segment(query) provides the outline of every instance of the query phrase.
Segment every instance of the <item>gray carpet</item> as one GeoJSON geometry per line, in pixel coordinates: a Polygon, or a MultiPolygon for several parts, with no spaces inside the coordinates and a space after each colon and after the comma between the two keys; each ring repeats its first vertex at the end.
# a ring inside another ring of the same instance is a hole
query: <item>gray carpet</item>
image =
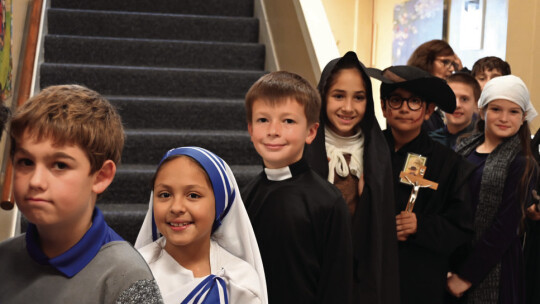
{"type": "Polygon", "coordinates": [[[189,145],[201,146],[215,152],[229,163],[241,188],[260,171],[260,161],[249,140],[246,128],[243,98],[251,84],[264,73],[264,46],[258,43],[258,20],[253,17],[253,0],[134,0],[122,1],[100,0],[53,0],[47,12],[48,32],[45,38],[44,62],[40,67],[40,86],[71,83],[82,84],[103,94],[116,106],[122,117],[127,136],[121,164],[113,183],[98,200],[98,207],[102,210],[109,225],[128,241],[134,242],[146,210],[151,187],[150,181],[160,157],[170,148],[189,145]]]}

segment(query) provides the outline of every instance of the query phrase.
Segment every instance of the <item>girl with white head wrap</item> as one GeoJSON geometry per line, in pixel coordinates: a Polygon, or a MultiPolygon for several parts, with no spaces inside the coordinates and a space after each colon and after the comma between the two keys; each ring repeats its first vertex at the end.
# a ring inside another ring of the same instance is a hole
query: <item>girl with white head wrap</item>
{"type": "Polygon", "coordinates": [[[519,77],[512,75],[505,75],[507,76],[502,76],[491,79],[485,86],[478,102],[478,108],[480,109],[485,107],[489,103],[494,100],[501,99],[507,100],[515,103],[521,107],[525,114],[525,118],[529,123],[538,115],[530,100],[530,94],[524,82],[519,77]]]}
{"type": "Polygon", "coordinates": [[[165,303],[267,303],[266,283],[260,254],[254,233],[239,192],[238,186],[230,168],[221,158],[209,151],[198,147],[184,147],[172,149],[167,152],[160,162],[156,171],[156,175],[165,161],[172,157],[183,155],[191,157],[204,169],[212,185],[215,198],[215,218],[212,230],[210,249],[210,257],[211,275],[201,278],[195,278],[192,272],[181,265],[163,249],[167,240],[161,236],[157,228],[153,214],[153,192],[150,197],[149,208],[138,236],[135,245],[149,265],[161,291],[165,303]]]}
{"type": "Polygon", "coordinates": [[[458,265],[455,272],[448,278],[448,290],[457,297],[467,294],[465,303],[524,303],[523,254],[521,249],[520,224],[525,207],[531,200],[532,189],[536,182],[536,166],[530,150],[530,132],[528,123],[538,114],[531,103],[527,88],[521,79],[512,75],[495,77],[486,84],[477,105],[481,110],[482,120],[477,122],[477,132],[459,142],[457,151],[477,167],[469,179],[473,207],[475,211],[474,226],[475,236],[472,242],[472,249],[458,265]],[[513,104],[518,105],[523,112],[519,111],[513,104]]]}

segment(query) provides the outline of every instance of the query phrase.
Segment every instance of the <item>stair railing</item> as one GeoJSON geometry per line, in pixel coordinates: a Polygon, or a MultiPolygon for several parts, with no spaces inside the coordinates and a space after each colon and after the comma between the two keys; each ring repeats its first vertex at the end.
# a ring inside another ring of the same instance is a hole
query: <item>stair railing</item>
{"type": "MultiPolygon", "coordinates": [[[[30,8],[25,37],[25,44],[20,68],[17,75],[18,81],[18,87],[15,94],[16,106],[18,107],[24,103],[30,96],[33,87],[32,82],[33,82],[36,65],[37,52],[41,29],[44,0],[33,0],[30,8]]],[[[14,207],[13,188],[13,170],[11,160],[9,156],[6,160],[6,166],[4,183],[2,187],[2,195],[0,207],[5,210],[10,210],[14,207]]]]}

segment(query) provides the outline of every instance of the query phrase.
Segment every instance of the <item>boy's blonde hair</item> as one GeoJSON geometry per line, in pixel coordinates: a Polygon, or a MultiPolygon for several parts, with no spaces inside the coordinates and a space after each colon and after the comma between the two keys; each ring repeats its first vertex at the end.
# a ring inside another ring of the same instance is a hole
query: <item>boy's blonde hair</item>
{"type": "Polygon", "coordinates": [[[317,91],[311,86],[307,80],[296,74],[284,71],[279,71],[264,75],[253,84],[246,95],[245,102],[247,120],[248,124],[252,122],[252,113],[253,103],[257,100],[262,100],[274,106],[284,102],[288,99],[293,99],[303,106],[305,115],[307,119],[308,125],[318,122],[321,108],[321,100],[317,91]]]}
{"type": "Polygon", "coordinates": [[[57,85],[48,87],[35,96],[31,98],[19,108],[12,119],[10,132],[11,142],[11,157],[15,153],[17,146],[25,132],[38,141],[51,138],[55,145],[76,145],[85,152],[90,162],[91,168],[90,174],[99,170],[105,161],[111,159],[116,165],[120,162],[125,136],[119,114],[107,100],[97,92],[80,85],[57,85]]]}

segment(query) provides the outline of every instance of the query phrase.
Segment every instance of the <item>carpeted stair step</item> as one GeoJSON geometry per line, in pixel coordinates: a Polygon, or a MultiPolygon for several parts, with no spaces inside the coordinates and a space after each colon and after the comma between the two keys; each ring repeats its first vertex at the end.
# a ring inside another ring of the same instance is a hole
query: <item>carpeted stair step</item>
{"type": "MultiPolygon", "coordinates": [[[[102,204],[112,204],[116,205],[128,202],[134,204],[147,204],[150,196],[151,188],[151,180],[155,172],[158,161],[154,164],[148,165],[120,164],[116,176],[113,182],[105,192],[100,196],[99,201],[102,204]]],[[[231,165],[231,169],[241,190],[256,175],[262,171],[262,165],[231,165]]]]}
{"type": "Polygon", "coordinates": [[[243,98],[249,87],[265,72],[259,71],[246,71],[195,69],[167,68],[132,67],[97,65],[67,64],[43,63],[40,70],[40,84],[42,88],[52,85],[70,83],[82,84],[105,95],[171,96],[194,97],[243,98]]]}
{"type": "Polygon", "coordinates": [[[101,210],[108,225],[127,241],[134,244],[139,231],[141,227],[148,208],[148,201],[141,204],[128,203],[122,204],[111,204],[103,203],[98,199],[96,206],[101,210]]]}
{"type": "Polygon", "coordinates": [[[251,43],[232,43],[145,39],[89,37],[59,35],[46,35],[45,40],[45,61],[51,63],[76,63],[109,65],[172,67],[218,69],[253,70],[264,70],[264,56],[265,52],[264,45],[251,43]]]}
{"type": "Polygon", "coordinates": [[[112,11],[102,11],[59,9],[48,9],[48,34],[109,37],[126,38],[136,38],[182,40],[211,41],[258,43],[258,19],[245,17],[224,17],[193,15],[118,12],[112,11]]]}
{"type": "Polygon", "coordinates": [[[186,130],[142,129],[138,130],[128,129],[126,132],[127,137],[122,158],[122,163],[129,164],[157,164],[165,152],[172,148],[183,146],[198,146],[209,150],[215,153],[225,160],[230,165],[249,165],[256,164],[260,161],[258,156],[250,141],[248,131],[197,130],[186,130]]]}
{"type": "Polygon", "coordinates": [[[244,99],[220,99],[198,98],[181,98],[122,96],[107,96],[106,98],[116,107],[120,114],[125,128],[132,129],[147,129],[151,128],[155,129],[200,130],[247,130],[244,102],[244,99]]]}
{"type": "Polygon", "coordinates": [[[203,1],[199,0],[134,0],[127,1],[109,0],[51,0],[51,7],[58,8],[84,9],[101,10],[108,10],[142,12],[170,13],[183,14],[208,15],[237,16],[244,16],[249,17],[253,16],[253,0],[207,0],[203,1]]]}

